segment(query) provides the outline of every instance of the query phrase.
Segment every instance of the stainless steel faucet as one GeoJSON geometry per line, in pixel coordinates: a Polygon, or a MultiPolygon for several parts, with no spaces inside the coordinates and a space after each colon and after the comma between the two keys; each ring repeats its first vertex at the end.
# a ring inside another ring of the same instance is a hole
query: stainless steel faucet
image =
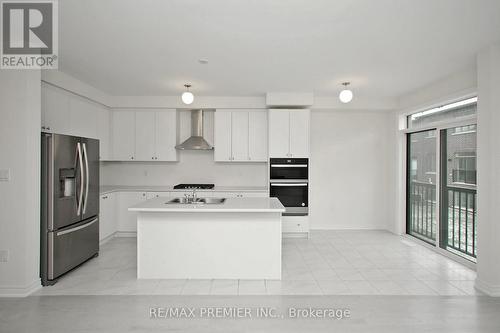
{"type": "Polygon", "coordinates": [[[197,201],[197,195],[195,187],[194,189],[193,187],[191,195],[186,193],[184,195],[186,199],[187,203],[196,203],[197,201]]]}

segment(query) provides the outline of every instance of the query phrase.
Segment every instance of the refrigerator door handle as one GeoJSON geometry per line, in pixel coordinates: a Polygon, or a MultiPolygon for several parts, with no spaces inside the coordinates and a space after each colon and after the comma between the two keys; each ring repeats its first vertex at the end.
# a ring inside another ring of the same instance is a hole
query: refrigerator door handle
{"type": "Polygon", "coordinates": [[[81,211],[83,198],[84,184],[84,174],[83,165],[82,154],[81,145],[79,141],[77,144],[77,152],[78,162],[80,170],[80,180],[81,178],[80,185],[80,190],[79,197],[77,205],[77,216],[81,216],[81,211]]]}
{"type": "Polygon", "coordinates": [[[56,236],[60,236],[78,231],[79,230],[86,228],[92,225],[98,221],[98,218],[95,218],[89,222],[79,226],[69,229],[60,231],[56,233],[56,236]]]}
{"type": "Polygon", "coordinates": [[[47,158],[46,156],[48,167],[47,190],[47,210],[48,214],[47,219],[47,226],[49,230],[54,230],[54,214],[53,210],[54,204],[54,171],[53,148],[53,138],[51,134],[46,134],[47,140],[47,158]]]}
{"type": "Polygon", "coordinates": [[[89,189],[89,169],[88,156],[86,147],[86,143],[83,143],[83,155],[85,163],[85,174],[86,172],[85,181],[85,195],[83,203],[83,214],[85,214],[87,205],[89,189]]]}

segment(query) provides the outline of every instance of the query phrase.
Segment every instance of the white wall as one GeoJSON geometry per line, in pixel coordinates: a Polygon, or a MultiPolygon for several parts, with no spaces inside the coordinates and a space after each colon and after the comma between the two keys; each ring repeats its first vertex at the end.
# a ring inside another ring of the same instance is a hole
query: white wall
{"type": "Polygon", "coordinates": [[[477,243],[478,249],[476,286],[482,291],[493,296],[500,296],[500,262],[499,258],[500,230],[500,195],[499,191],[500,185],[500,151],[499,147],[500,139],[500,84],[500,43],[481,52],[478,57],[478,131],[477,135],[478,151],[477,165],[478,169],[478,210],[477,243]]]}
{"type": "Polygon", "coordinates": [[[41,122],[40,89],[40,72],[29,70],[1,70],[0,75],[0,169],[10,169],[12,179],[8,182],[0,182],[0,250],[8,250],[10,254],[9,262],[0,262],[0,295],[24,295],[40,285],[39,274],[39,243],[40,161],[40,126],[41,122]]]}
{"type": "Polygon", "coordinates": [[[390,191],[387,182],[389,177],[388,166],[388,132],[390,117],[388,112],[376,111],[336,110],[314,110],[311,114],[311,152],[310,189],[311,193],[310,202],[310,223],[312,229],[383,229],[387,228],[388,206],[387,197],[390,191]]]}
{"type": "Polygon", "coordinates": [[[477,73],[476,66],[471,66],[451,75],[429,84],[421,88],[399,97],[398,102],[398,106],[399,110],[403,110],[425,108],[430,106],[436,103],[441,104],[443,100],[453,99],[459,97],[476,90],[477,86],[477,73]]]}

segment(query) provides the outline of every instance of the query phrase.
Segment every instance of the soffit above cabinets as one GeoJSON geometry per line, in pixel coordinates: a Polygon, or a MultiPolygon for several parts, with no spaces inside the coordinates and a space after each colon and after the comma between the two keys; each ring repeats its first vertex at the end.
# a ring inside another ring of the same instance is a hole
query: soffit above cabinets
{"type": "Polygon", "coordinates": [[[268,92],[266,95],[266,105],[269,107],[311,107],[314,103],[314,93],[310,92],[296,92],[298,93],[290,92],[268,92]]]}

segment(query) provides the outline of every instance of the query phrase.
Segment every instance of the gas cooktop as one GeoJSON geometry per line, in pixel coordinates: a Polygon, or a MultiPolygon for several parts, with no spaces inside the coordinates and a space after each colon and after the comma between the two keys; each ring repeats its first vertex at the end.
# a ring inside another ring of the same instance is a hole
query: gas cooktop
{"type": "Polygon", "coordinates": [[[214,188],[214,184],[178,184],[174,186],[174,189],[212,189],[214,188]]]}

